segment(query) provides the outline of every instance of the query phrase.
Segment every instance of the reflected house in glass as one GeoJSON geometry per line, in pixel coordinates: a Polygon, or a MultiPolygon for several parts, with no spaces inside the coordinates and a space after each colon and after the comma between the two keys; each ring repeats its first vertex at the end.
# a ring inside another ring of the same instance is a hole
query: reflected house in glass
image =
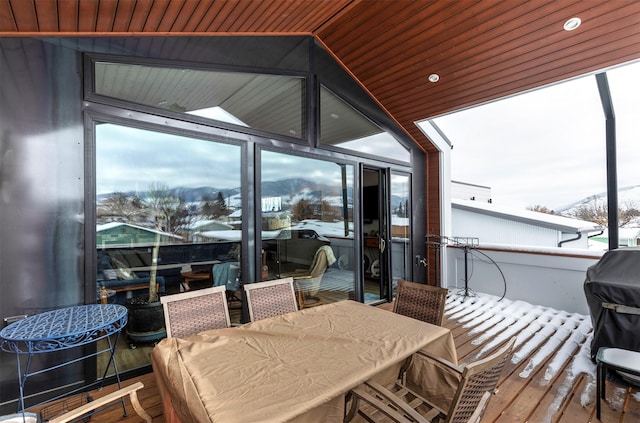
{"type": "Polygon", "coordinates": [[[187,229],[189,234],[188,239],[193,242],[202,232],[213,231],[222,231],[235,230],[234,226],[227,223],[222,222],[214,220],[199,220],[188,225],[187,229]]]}
{"type": "Polygon", "coordinates": [[[184,241],[182,237],[174,234],[158,231],[153,229],[130,224],[129,223],[113,222],[96,226],[96,244],[100,247],[107,247],[152,246],[157,242],[164,244],[176,243],[184,241]]]}
{"type": "Polygon", "coordinates": [[[282,229],[291,227],[291,216],[285,213],[279,212],[266,212],[262,214],[262,225],[264,230],[270,231],[282,229]]]}

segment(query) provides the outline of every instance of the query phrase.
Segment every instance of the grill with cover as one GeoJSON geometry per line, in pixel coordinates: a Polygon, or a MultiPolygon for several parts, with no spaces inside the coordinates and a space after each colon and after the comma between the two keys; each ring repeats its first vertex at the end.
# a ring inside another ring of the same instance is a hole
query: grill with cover
{"type": "Polygon", "coordinates": [[[593,338],[591,346],[591,357],[594,362],[599,347],[610,347],[621,348],[640,352],[640,248],[623,248],[606,252],[598,262],[587,269],[584,288],[593,326],[593,338]]]}

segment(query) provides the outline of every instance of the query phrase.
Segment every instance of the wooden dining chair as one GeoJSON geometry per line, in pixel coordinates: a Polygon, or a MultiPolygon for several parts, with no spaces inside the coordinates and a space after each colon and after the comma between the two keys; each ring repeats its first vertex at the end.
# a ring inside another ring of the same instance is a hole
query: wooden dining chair
{"type": "Polygon", "coordinates": [[[183,338],[205,330],[224,328],[231,326],[226,296],[226,288],[225,285],[159,297],[163,307],[167,337],[178,337],[183,338]]]}
{"type": "Polygon", "coordinates": [[[445,303],[448,290],[445,288],[416,283],[400,279],[398,282],[397,291],[393,310],[395,313],[440,326],[443,320],[445,303]]]}
{"type": "Polygon", "coordinates": [[[293,284],[293,278],[289,277],[280,279],[253,283],[244,285],[245,294],[249,312],[250,320],[254,321],[292,312],[298,311],[296,296],[293,284]]]}
{"type": "MultiPolygon", "coordinates": [[[[66,412],[48,421],[50,423],[65,423],[75,421],[84,416],[89,416],[102,407],[104,407],[114,401],[121,400],[128,395],[135,411],[146,423],[152,423],[152,418],[144,409],[138,400],[137,391],[144,387],[143,382],[137,382],[133,384],[122,388],[112,393],[96,399],[88,403],[66,412]]],[[[98,417],[96,420],[100,420],[98,417]]]]}
{"type": "MultiPolygon", "coordinates": [[[[386,417],[385,422],[400,423],[412,423],[416,422],[420,423],[429,422],[431,421],[416,416],[412,416],[412,412],[403,408],[398,410],[396,410],[390,407],[380,407],[379,411],[386,417]]],[[[474,411],[464,423],[480,423],[488,404],[492,394],[492,393],[488,391],[483,394],[474,411]]],[[[362,401],[373,405],[378,403],[378,400],[372,395],[365,391],[360,393],[362,401]]],[[[351,420],[351,416],[344,419],[347,422],[351,420]]]]}
{"type": "MultiPolygon", "coordinates": [[[[386,421],[427,423],[435,421],[447,423],[463,423],[476,422],[482,415],[489,399],[484,398],[487,392],[494,393],[501,374],[512,353],[516,338],[512,337],[507,343],[496,352],[485,358],[461,367],[447,361],[419,351],[415,359],[423,359],[437,364],[439,368],[459,378],[459,383],[447,410],[438,407],[408,387],[406,383],[398,381],[387,388],[373,381],[368,381],[351,391],[350,406],[346,408],[345,421],[350,421],[358,413],[370,422],[386,421]]],[[[425,378],[431,379],[434,375],[424,375],[425,378]]],[[[429,384],[430,380],[423,380],[424,385],[429,384]]]]}

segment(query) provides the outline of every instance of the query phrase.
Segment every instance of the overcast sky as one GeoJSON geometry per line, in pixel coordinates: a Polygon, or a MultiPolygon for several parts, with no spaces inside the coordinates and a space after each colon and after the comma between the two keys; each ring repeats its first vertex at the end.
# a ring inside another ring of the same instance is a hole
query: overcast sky
{"type": "MultiPolygon", "coordinates": [[[[451,156],[451,180],[491,187],[493,203],[523,208],[534,205],[541,205],[553,209],[568,205],[585,197],[606,191],[606,165],[605,120],[595,76],[592,75],[438,118],[434,120],[453,145],[451,156]]],[[[640,62],[611,70],[607,74],[614,104],[618,149],[618,184],[619,188],[640,184],[638,169],[640,162],[640,62]]]]}
{"type": "Polygon", "coordinates": [[[97,125],[96,158],[97,185],[96,190],[98,195],[117,191],[124,192],[128,191],[145,192],[150,188],[150,184],[160,184],[170,188],[179,187],[194,188],[208,186],[218,188],[236,188],[240,186],[240,147],[149,131],[110,124],[97,125]]]}
{"type": "MultiPolygon", "coordinates": [[[[170,188],[183,187],[193,188],[208,187],[223,189],[239,188],[241,184],[241,148],[237,146],[133,128],[111,124],[101,124],[97,126],[96,158],[96,191],[98,195],[116,192],[145,192],[154,184],[170,188]]],[[[335,163],[279,153],[264,151],[262,157],[262,178],[266,181],[275,181],[291,178],[301,178],[340,187],[342,183],[342,168],[335,163]]],[[[354,167],[350,165],[346,167],[348,184],[352,187],[354,167]]]]}

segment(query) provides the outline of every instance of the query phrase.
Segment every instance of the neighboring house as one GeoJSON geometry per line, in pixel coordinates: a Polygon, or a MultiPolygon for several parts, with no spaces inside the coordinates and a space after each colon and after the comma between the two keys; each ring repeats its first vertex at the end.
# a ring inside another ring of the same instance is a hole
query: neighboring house
{"type": "Polygon", "coordinates": [[[287,213],[279,211],[275,212],[262,212],[262,224],[263,230],[271,231],[286,228],[291,227],[291,216],[287,213]]]}
{"type": "Polygon", "coordinates": [[[451,198],[470,200],[482,202],[492,203],[491,189],[490,187],[455,181],[451,181],[451,198]]]}
{"type": "Polygon", "coordinates": [[[168,233],[152,229],[120,222],[113,222],[96,226],[96,244],[99,248],[110,247],[122,247],[148,245],[153,245],[158,242],[161,244],[173,243],[181,241],[182,237],[168,233]]]}
{"type": "Polygon", "coordinates": [[[589,248],[589,237],[601,234],[606,229],[596,223],[527,210],[520,210],[502,207],[486,202],[467,200],[451,199],[452,213],[452,236],[457,237],[471,237],[478,238],[480,244],[501,244],[552,247],[589,248]]]}
{"type": "Polygon", "coordinates": [[[212,231],[219,231],[230,230],[234,229],[233,225],[215,220],[200,220],[191,223],[188,228],[188,240],[193,241],[197,235],[203,232],[212,231]]]}
{"type": "MultiPolygon", "coordinates": [[[[619,243],[617,244],[621,247],[635,247],[640,246],[640,228],[619,228],[618,231],[619,243]]],[[[593,249],[597,245],[604,245],[604,249],[608,249],[608,230],[605,229],[602,235],[594,236],[591,243],[593,249]]]]}
{"type": "Polygon", "coordinates": [[[403,217],[399,217],[394,215],[391,217],[392,233],[392,238],[398,238],[405,239],[409,237],[410,229],[410,219],[403,217]]]}

